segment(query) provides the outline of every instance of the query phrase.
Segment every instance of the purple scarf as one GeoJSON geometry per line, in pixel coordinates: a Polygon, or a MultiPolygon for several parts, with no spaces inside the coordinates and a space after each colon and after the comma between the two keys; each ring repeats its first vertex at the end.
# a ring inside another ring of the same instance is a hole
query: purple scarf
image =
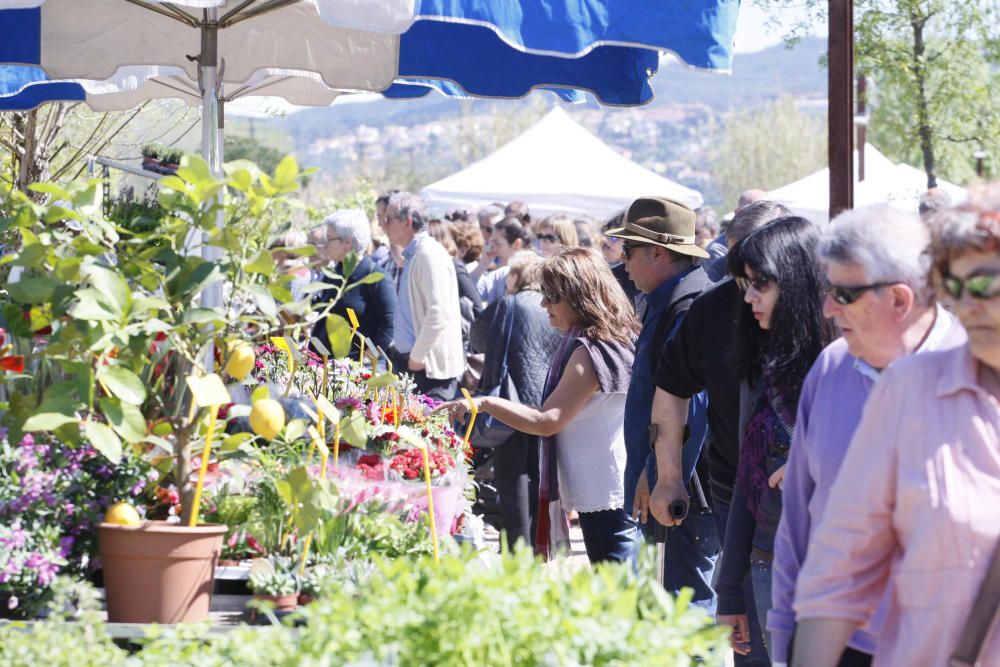
{"type": "Polygon", "coordinates": [[[760,512],[762,495],[769,492],[767,466],[769,459],[781,466],[786,461],[794,430],[795,412],[787,406],[796,404],[775,387],[769,373],[765,370],[762,380],[760,393],[755,403],[752,415],[744,427],[742,440],[740,444],[736,478],[736,484],[744,491],[750,511],[759,522],[762,518],[760,512]]]}

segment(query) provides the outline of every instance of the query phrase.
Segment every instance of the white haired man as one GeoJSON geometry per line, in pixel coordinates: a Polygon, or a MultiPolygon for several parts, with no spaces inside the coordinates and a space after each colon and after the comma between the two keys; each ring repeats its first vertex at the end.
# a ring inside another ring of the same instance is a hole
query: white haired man
{"type": "MultiPolygon", "coordinates": [[[[775,664],[788,663],[790,642],[795,629],[794,600],[797,579],[805,559],[813,529],[819,522],[869,394],[881,371],[903,356],[960,346],[967,338],[956,318],[935,303],[928,281],[930,259],[926,252],[930,239],[928,230],[917,216],[880,205],[845,212],[831,221],[821,240],[818,253],[825,264],[828,289],[823,312],[837,322],[843,336],[822,351],[803,383],[794,434],[787,465],[771,479],[772,486],[782,484],[784,493],[782,516],[775,540],[771,607],[766,624],[772,638],[771,654],[775,664]]],[[[870,625],[854,634],[839,664],[844,667],[869,666],[887,600],[883,598],[882,609],[874,615],[870,625]]]]}

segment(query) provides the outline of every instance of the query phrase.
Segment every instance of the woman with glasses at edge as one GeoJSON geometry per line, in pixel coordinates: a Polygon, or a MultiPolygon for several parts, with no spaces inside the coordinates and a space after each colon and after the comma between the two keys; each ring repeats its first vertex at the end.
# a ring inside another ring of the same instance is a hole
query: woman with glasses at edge
{"type": "Polygon", "coordinates": [[[842,471],[832,488],[826,511],[814,534],[796,587],[795,610],[798,624],[792,665],[815,667],[834,666],[853,632],[865,623],[886,589],[891,599],[875,650],[873,666],[971,664],[1000,667],[1000,632],[995,604],[979,619],[988,629],[981,647],[970,641],[967,655],[954,655],[981,588],[1000,538],[1000,328],[1000,184],[975,193],[969,206],[935,212],[931,219],[934,282],[944,305],[950,305],[969,336],[967,345],[903,358],[884,371],[873,389],[843,463],[842,471]]]}
{"type": "Polygon", "coordinates": [[[734,651],[745,655],[751,651],[743,583],[750,571],[756,615],[763,622],[771,605],[771,565],[774,539],[781,513],[780,471],[785,464],[794,428],[797,406],[804,378],[821,350],[835,338],[835,327],[823,316],[824,283],[817,259],[818,227],[802,217],[777,218],[748,236],[728,253],[728,269],[743,290],[745,306],[741,309],[734,347],[734,362],[741,381],[740,402],[740,443],[735,486],[727,525],[726,540],[717,582],[719,624],[733,627],[731,642],[734,651]]]}
{"type": "MultiPolygon", "coordinates": [[[[478,410],[521,432],[541,436],[540,459],[541,474],[535,552],[549,557],[560,529],[565,527],[564,512],[577,511],[590,563],[612,560],[625,561],[634,557],[639,530],[624,508],[624,478],[626,455],[623,428],[625,402],[634,356],[634,341],[640,327],[629,302],[617,284],[605,260],[596,250],[587,248],[564,248],[543,263],[540,270],[541,306],[547,311],[549,323],[563,334],[550,363],[539,408],[489,396],[474,398],[478,410]]],[[[469,408],[464,401],[454,401],[438,408],[449,410],[454,418],[463,418],[469,408]]]]}

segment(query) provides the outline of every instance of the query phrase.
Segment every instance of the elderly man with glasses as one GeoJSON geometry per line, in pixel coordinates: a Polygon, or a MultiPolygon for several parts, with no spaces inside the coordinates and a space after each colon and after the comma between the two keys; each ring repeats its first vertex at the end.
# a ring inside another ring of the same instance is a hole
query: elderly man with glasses
{"type": "MultiPolygon", "coordinates": [[[[796,583],[814,529],[826,506],[828,497],[871,390],[881,371],[905,355],[957,347],[966,341],[965,332],[954,316],[935,303],[929,283],[929,232],[919,217],[881,205],[847,211],[831,221],[820,243],[819,254],[825,264],[828,289],[823,312],[837,322],[843,336],[823,350],[804,381],[793,439],[785,471],[778,470],[771,482],[784,488],[783,512],[775,540],[772,593],[773,605],[766,622],[774,645],[770,651],[776,665],[787,663],[789,646],[795,626],[793,607],[796,583]]],[[[870,626],[855,633],[842,657],[840,666],[869,665],[887,600],[884,596],[881,609],[875,615],[870,626]]]]}

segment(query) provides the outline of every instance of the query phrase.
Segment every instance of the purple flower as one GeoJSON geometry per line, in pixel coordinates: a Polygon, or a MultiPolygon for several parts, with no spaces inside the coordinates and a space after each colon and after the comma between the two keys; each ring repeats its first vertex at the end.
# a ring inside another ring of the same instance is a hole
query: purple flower
{"type": "Polygon", "coordinates": [[[335,407],[341,410],[357,410],[362,409],[363,403],[360,399],[353,397],[347,397],[336,400],[335,407]]]}
{"type": "Polygon", "coordinates": [[[67,558],[71,552],[76,539],[72,536],[67,536],[60,539],[60,545],[59,554],[61,558],[67,558]]]}

